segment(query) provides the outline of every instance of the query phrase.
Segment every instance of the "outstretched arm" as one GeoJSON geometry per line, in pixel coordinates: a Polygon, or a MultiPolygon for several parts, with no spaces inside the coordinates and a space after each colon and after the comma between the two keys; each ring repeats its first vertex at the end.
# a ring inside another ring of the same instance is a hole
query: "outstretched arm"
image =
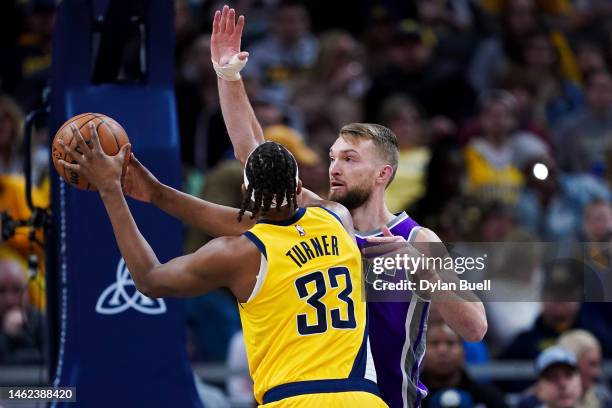
{"type": "MultiPolygon", "coordinates": [[[[244,84],[238,75],[232,78],[218,78],[218,86],[221,109],[228,132],[234,148],[236,158],[244,165],[249,154],[264,140],[262,128],[257,120],[245,90],[244,84]]],[[[237,59],[244,61],[248,58],[248,52],[240,52],[241,39],[244,23],[244,16],[240,16],[236,23],[236,14],[234,9],[224,6],[222,11],[217,10],[214,16],[211,40],[211,55],[213,62],[222,67],[226,67],[237,59]]]]}
{"type": "MultiPolygon", "coordinates": [[[[214,237],[238,235],[251,228],[254,223],[249,217],[244,217],[240,223],[237,219],[238,209],[223,206],[208,202],[184,193],[163,184],[133,156],[127,169],[124,188],[127,195],[135,199],[153,204],[165,212],[179,219],[184,223],[214,237]]],[[[244,166],[248,156],[257,145],[263,142],[263,132],[256,118],[241,80],[232,81],[219,78],[218,82],[221,108],[228,131],[234,147],[236,156],[244,166]]],[[[235,11],[225,6],[222,11],[217,11],[214,17],[211,44],[212,60],[225,67],[233,57],[245,60],[249,53],[239,51],[244,20],[242,15],[235,24],[235,11]]],[[[312,197],[312,193],[306,192],[300,196],[312,197]]]]}
{"type": "Polygon", "coordinates": [[[184,223],[214,237],[223,236],[233,236],[240,235],[254,225],[254,221],[249,216],[243,217],[241,223],[237,219],[239,209],[220,205],[206,201],[182,192],[163,184],[145,167],[132,155],[125,177],[124,186],[125,193],[137,200],[150,203],[167,213],[179,219],[184,223]]]}
{"type": "Polygon", "coordinates": [[[100,145],[95,127],[92,126],[92,149],[87,146],[77,128],[73,125],[72,130],[77,142],[78,150],[63,146],[76,163],[61,161],[62,165],[84,176],[97,187],[110,219],[119,248],[139,291],[150,297],[179,296],[192,296],[202,294],[219,287],[229,287],[235,293],[243,293],[244,286],[249,280],[245,273],[245,263],[236,254],[237,248],[250,249],[253,257],[257,254],[255,249],[244,245],[244,237],[229,237],[213,240],[195,253],[175,258],[166,263],[160,263],[154,252],[139,230],[132,216],[123,194],[121,183],[122,165],[131,147],[126,144],[116,156],[109,156],[105,154],[100,145]]]}
{"type": "MultiPolygon", "coordinates": [[[[249,154],[260,144],[264,142],[263,131],[255,115],[245,90],[243,82],[238,76],[232,80],[224,79],[218,76],[218,86],[221,108],[226,127],[232,143],[236,157],[244,167],[249,154]]],[[[239,16],[237,22],[234,10],[225,5],[221,11],[217,10],[214,15],[211,42],[211,55],[213,62],[223,67],[236,62],[236,58],[245,61],[248,57],[248,53],[240,51],[242,33],[244,26],[244,16],[239,16]]],[[[322,198],[308,189],[303,189],[298,199],[300,206],[315,205],[322,198]]]]}

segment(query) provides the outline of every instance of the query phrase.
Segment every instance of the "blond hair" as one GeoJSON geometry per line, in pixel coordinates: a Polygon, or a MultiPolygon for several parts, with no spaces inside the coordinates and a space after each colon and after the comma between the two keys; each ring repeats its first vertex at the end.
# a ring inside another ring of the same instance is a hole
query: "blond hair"
{"type": "Polygon", "coordinates": [[[586,330],[576,329],[565,333],[558,339],[558,345],[563,347],[573,352],[577,359],[580,359],[583,354],[587,351],[596,348],[601,350],[600,344],[596,337],[586,330]]]}

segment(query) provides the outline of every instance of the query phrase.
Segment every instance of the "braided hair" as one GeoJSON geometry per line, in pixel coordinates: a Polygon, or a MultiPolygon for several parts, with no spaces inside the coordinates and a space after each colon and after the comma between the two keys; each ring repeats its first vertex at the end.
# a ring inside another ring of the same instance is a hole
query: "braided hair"
{"type": "Polygon", "coordinates": [[[265,215],[274,204],[278,212],[285,201],[292,208],[297,208],[296,194],[297,182],[296,178],[297,172],[297,162],[291,153],[279,143],[268,141],[258,146],[251,154],[247,160],[245,167],[245,185],[246,189],[237,221],[241,221],[245,211],[252,211],[251,220],[258,214],[265,215]]]}

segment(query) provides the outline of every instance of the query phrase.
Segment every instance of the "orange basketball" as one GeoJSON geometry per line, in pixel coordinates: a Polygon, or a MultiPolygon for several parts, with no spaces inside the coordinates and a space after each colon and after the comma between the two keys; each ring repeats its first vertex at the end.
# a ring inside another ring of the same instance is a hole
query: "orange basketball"
{"type": "MultiPolygon", "coordinates": [[[[127,134],[120,124],[111,118],[105,115],[97,113],[84,113],[71,118],[62,125],[55,135],[52,146],[52,155],[53,163],[57,171],[66,182],[75,187],[84,190],[98,190],[86,178],[71,170],[63,167],[58,161],[60,159],[70,163],[76,163],[70,155],[66,153],[59,141],[61,140],[73,150],[77,150],[77,143],[70,128],[70,124],[74,123],[80,131],[86,144],[91,147],[91,132],[89,123],[93,122],[96,126],[101,146],[106,154],[111,155],[116,155],[124,144],[129,143],[127,134]]],[[[127,166],[130,156],[123,165],[127,166]]]]}

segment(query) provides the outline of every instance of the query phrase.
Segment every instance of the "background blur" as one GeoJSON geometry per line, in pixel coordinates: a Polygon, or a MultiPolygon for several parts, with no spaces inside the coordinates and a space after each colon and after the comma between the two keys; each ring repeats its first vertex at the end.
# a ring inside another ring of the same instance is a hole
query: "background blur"
{"type": "MultiPolygon", "coordinates": [[[[300,162],[300,174],[305,186],[325,196],[327,189],[328,150],[343,125],[352,122],[376,122],[389,127],[398,135],[401,151],[398,172],[386,195],[391,211],[405,211],[419,223],[435,231],[444,242],[610,242],[612,235],[610,188],[612,184],[612,8],[611,0],[360,0],[309,1],[245,0],[226,3],[247,17],[242,47],[251,54],[242,76],[266,138],[285,144],[300,162]]],[[[601,360],[612,356],[612,303],[574,302],[497,303],[485,298],[490,330],[481,344],[463,343],[431,314],[424,383],[432,389],[460,388],[487,407],[502,406],[497,397],[516,405],[526,394],[520,393],[538,380],[531,366],[539,353],[567,333],[589,345],[575,350],[582,368],[583,407],[611,407],[601,360]],[[503,362],[521,360],[523,365],[503,362]]],[[[218,102],[216,76],[209,57],[212,14],[226,2],[199,0],[175,0],[176,64],[175,96],[180,130],[183,191],[228,206],[240,206],[241,165],[235,161],[218,102]]],[[[51,40],[56,8],[55,0],[4,0],[0,2],[0,209],[16,220],[31,216],[25,200],[23,129],[24,114],[46,106],[51,89],[51,40]]],[[[45,360],[44,253],[32,238],[42,239],[41,234],[21,228],[0,246],[0,384],[36,383],[45,360]]],[[[199,375],[217,387],[219,399],[249,406],[252,399],[236,303],[228,292],[220,291],[187,301],[188,352],[199,375]]],[[[35,122],[31,155],[35,203],[43,208],[49,204],[50,132],[44,120],[35,122]]],[[[498,270],[519,284],[539,282],[541,274],[551,274],[562,284],[574,278],[569,267],[542,268],[538,253],[511,254],[498,270]]],[[[201,232],[185,229],[185,251],[194,251],[208,240],[201,232]]],[[[600,283],[612,290],[608,256],[597,264],[609,277],[600,283]]]]}

